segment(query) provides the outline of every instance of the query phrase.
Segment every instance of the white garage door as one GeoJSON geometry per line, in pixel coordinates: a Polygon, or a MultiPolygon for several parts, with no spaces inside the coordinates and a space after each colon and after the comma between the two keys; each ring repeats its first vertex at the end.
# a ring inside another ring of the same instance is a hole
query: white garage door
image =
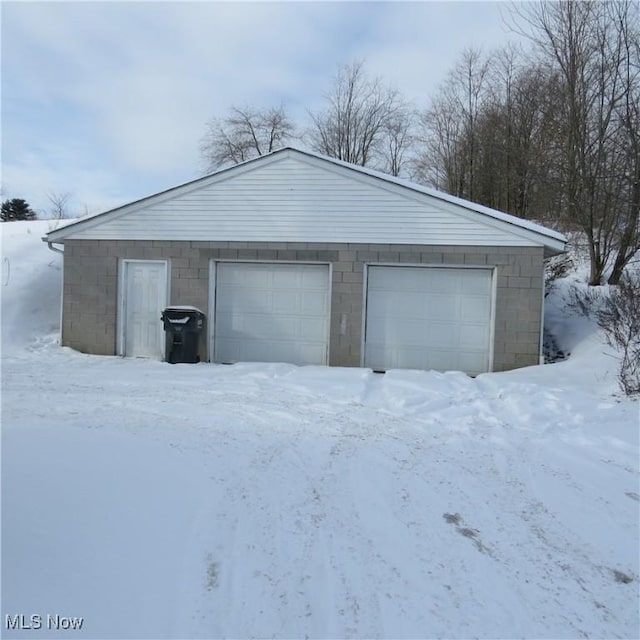
{"type": "Polygon", "coordinates": [[[492,271],[485,269],[372,266],[368,268],[365,340],[365,366],[380,370],[396,368],[432,369],[441,371],[460,370],[472,374],[488,371],[490,366],[492,287],[492,271]]]}
{"type": "Polygon", "coordinates": [[[214,358],[216,362],[285,362],[302,365],[327,363],[329,323],[329,265],[272,264],[268,263],[217,263],[216,268],[214,343],[214,358]]]}

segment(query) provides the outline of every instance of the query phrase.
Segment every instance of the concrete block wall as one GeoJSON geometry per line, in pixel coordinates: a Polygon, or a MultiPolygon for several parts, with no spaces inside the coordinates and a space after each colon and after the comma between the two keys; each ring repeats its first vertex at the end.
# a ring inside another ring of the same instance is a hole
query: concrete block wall
{"type": "MultiPolygon", "coordinates": [[[[474,247],[375,244],[241,242],[68,240],[65,244],[62,344],[87,353],[112,354],[116,352],[117,303],[119,259],[168,259],[171,276],[170,304],[190,304],[209,311],[209,260],[246,260],[323,262],[332,264],[332,283],[329,363],[338,366],[359,366],[361,357],[364,276],[365,264],[374,263],[492,266],[496,269],[496,301],[493,369],[499,371],[538,363],[543,281],[543,249],[524,247],[474,247]]],[[[202,354],[207,353],[203,335],[202,354]]]]}

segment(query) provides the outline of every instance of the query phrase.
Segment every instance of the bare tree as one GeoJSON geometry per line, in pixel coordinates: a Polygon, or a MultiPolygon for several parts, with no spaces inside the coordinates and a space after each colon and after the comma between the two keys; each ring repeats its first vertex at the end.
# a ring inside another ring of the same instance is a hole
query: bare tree
{"type": "Polygon", "coordinates": [[[476,168],[479,161],[480,150],[478,138],[478,128],[480,116],[491,95],[488,88],[490,57],[483,55],[479,49],[467,49],[447,76],[430,108],[420,115],[422,149],[417,155],[413,176],[425,178],[436,186],[458,196],[474,199],[476,187],[476,168]]]}
{"type": "Polygon", "coordinates": [[[383,143],[379,152],[383,163],[382,170],[394,176],[399,176],[403,171],[407,163],[407,158],[414,145],[414,124],[415,116],[414,111],[407,106],[403,106],[384,124],[383,143]]]}
{"type": "Polygon", "coordinates": [[[47,198],[51,204],[50,215],[52,219],[64,219],[69,217],[68,206],[68,202],[72,194],[65,192],[66,193],[47,192],[47,198]]]}
{"type": "Polygon", "coordinates": [[[430,185],[455,195],[463,196],[465,185],[459,142],[462,137],[462,121],[457,112],[452,97],[446,87],[443,87],[433,100],[430,108],[419,115],[417,141],[420,148],[414,157],[412,177],[416,180],[430,185]]]}
{"type": "Polygon", "coordinates": [[[559,86],[557,73],[546,64],[530,62],[520,49],[510,46],[484,56],[477,50],[466,50],[449,74],[427,110],[419,116],[419,148],[414,161],[414,178],[433,185],[448,192],[521,217],[534,217],[540,219],[557,219],[559,204],[557,180],[559,86]]]}
{"type": "Polygon", "coordinates": [[[638,181],[638,147],[637,142],[638,120],[638,6],[628,0],[621,2],[599,2],[588,0],[583,2],[542,3],[525,6],[517,12],[526,32],[549,62],[556,67],[562,79],[563,102],[560,117],[563,146],[560,165],[562,194],[568,220],[579,226],[587,236],[591,261],[590,285],[601,284],[607,264],[615,263],[609,283],[618,281],[627,262],[640,246],[637,191],[634,198],[634,186],[638,181]]]}
{"type": "Polygon", "coordinates": [[[618,68],[621,84],[624,88],[624,96],[620,113],[621,147],[623,151],[622,165],[624,169],[619,176],[622,182],[621,189],[622,198],[618,204],[623,212],[617,252],[608,282],[612,284],[620,283],[625,267],[640,248],[640,58],[640,16],[636,5],[630,7],[628,3],[618,3],[613,9],[620,36],[623,53],[621,63],[618,68]]]}
{"type": "Polygon", "coordinates": [[[309,136],[311,147],[316,151],[335,158],[363,166],[379,163],[384,165],[386,151],[384,147],[385,135],[389,149],[386,159],[388,169],[399,172],[404,152],[409,141],[408,130],[410,123],[406,106],[397,91],[383,84],[379,78],[373,78],[368,75],[361,60],[340,68],[332,88],[325,96],[327,105],[324,110],[310,114],[312,124],[309,136]]]}
{"type": "Polygon", "coordinates": [[[296,137],[294,125],[283,105],[276,108],[261,109],[250,107],[231,107],[229,115],[223,119],[214,118],[207,123],[207,131],[201,142],[201,154],[206,163],[207,170],[211,171],[223,166],[236,164],[269,153],[282,146],[292,139],[296,137]]]}

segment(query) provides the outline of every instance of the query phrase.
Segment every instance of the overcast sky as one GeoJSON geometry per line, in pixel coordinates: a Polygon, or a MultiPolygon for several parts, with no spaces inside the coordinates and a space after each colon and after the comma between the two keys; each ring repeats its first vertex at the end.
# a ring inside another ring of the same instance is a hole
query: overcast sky
{"type": "Polygon", "coordinates": [[[516,38],[503,22],[509,7],[503,2],[177,2],[2,2],[2,199],[21,196],[40,212],[49,208],[46,192],[71,193],[70,208],[77,213],[102,211],[203,175],[203,166],[198,147],[211,116],[224,116],[230,105],[271,106],[283,102],[298,123],[303,124],[307,107],[319,106],[339,66],[363,58],[368,70],[396,87],[418,107],[427,107],[431,96],[465,47],[480,46],[488,51],[516,38]]]}

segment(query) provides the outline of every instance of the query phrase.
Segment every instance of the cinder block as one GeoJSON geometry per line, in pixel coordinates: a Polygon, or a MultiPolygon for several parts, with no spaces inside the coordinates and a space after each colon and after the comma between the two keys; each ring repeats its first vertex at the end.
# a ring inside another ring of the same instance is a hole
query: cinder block
{"type": "Polygon", "coordinates": [[[297,252],[293,250],[278,250],[277,253],[277,259],[280,260],[295,260],[296,258],[296,254],[297,252]]]}
{"type": "Polygon", "coordinates": [[[334,283],[332,288],[333,292],[338,294],[343,293],[351,294],[354,293],[353,287],[353,283],[337,282],[334,283]]]}
{"type": "Polygon", "coordinates": [[[464,260],[465,264],[470,265],[487,265],[487,258],[486,254],[474,253],[468,253],[464,255],[464,260]]]}
{"type": "MultiPolygon", "coordinates": [[[[543,278],[541,275],[537,277],[531,277],[530,280],[530,288],[533,289],[541,290],[543,288],[544,284],[543,278]]],[[[541,292],[539,295],[542,296],[541,292]]]]}
{"type": "Polygon", "coordinates": [[[402,263],[421,263],[421,253],[404,252],[399,253],[399,261],[402,263]]]}
{"type": "Polygon", "coordinates": [[[303,261],[318,261],[318,252],[309,250],[297,250],[296,253],[296,260],[303,261]]]}
{"type": "Polygon", "coordinates": [[[186,280],[189,291],[196,291],[205,292],[207,289],[208,282],[201,280],[196,277],[191,279],[186,280]]]}
{"type": "Polygon", "coordinates": [[[191,248],[188,243],[184,243],[187,245],[180,249],[180,257],[192,259],[199,259],[200,255],[199,249],[191,248]]]}
{"type": "Polygon", "coordinates": [[[526,288],[526,289],[530,288],[530,279],[528,278],[517,276],[508,276],[508,287],[513,288],[526,288]]]}
{"type": "Polygon", "coordinates": [[[189,260],[186,258],[175,257],[171,259],[171,269],[185,269],[189,267],[189,260]]]}
{"type": "Polygon", "coordinates": [[[511,277],[520,275],[520,263],[511,261],[508,265],[501,265],[499,268],[499,273],[502,275],[509,276],[511,277]]]}
{"type": "Polygon", "coordinates": [[[363,272],[343,272],[342,282],[350,282],[355,283],[362,284],[363,280],[363,272]]]}
{"type": "Polygon", "coordinates": [[[496,253],[489,253],[486,257],[487,264],[496,265],[507,265],[511,262],[509,256],[496,253]]]}
{"type": "Polygon", "coordinates": [[[530,277],[534,278],[541,279],[544,270],[542,264],[522,264],[520,267],[520,275],[524,277],[530,277]]]}
{"type": "Polygon", "coordinates": [[[420,262],[424,264],[442,264],[444,261],[444,254],[435,252],[432,253],[428,252],[424,252],[420,254],[420,262]]]}
{"type": "Polygon", "coordinates": [[[148,247],[142,249],[141,257],[145,259],[158,259],[163,257],[162,249],[157,247],[148,247]]]}
{"type": "Polygon", "coordinates": [[[265,260],[276,260],[278,252],[276,249],[257,249],[257,255],[258,259],[265,260]]]}

